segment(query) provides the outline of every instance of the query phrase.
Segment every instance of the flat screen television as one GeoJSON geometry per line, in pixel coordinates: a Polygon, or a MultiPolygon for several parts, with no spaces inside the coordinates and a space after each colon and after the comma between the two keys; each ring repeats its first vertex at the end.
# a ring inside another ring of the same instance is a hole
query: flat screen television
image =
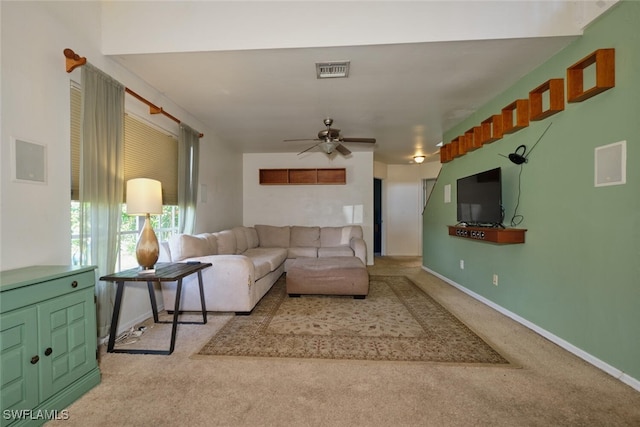
{"type": "Polygon", "coordinates": [[[502,226],[503,214],[501,193],[501,168],[496,168],[462,178],[457,180],[457,222],[473,226],[502,226]]]}

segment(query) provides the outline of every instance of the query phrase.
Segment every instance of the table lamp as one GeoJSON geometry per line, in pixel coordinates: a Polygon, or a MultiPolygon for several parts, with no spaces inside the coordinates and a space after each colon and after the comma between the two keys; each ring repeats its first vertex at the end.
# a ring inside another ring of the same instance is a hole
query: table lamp
{"type": "Polygon", "coordinates": [[[127,181],[126,190],[126,202],[128,215],[146,216],[145,222],[139,237],[136,247],[136,257],[142,271],[153,271],[156,262],[159,256],[159,244],[155,233],[150,223],[150,214],[162,214],[162,201],[161,182],[156,180],[145,178],[138,178],[127,181]]]}

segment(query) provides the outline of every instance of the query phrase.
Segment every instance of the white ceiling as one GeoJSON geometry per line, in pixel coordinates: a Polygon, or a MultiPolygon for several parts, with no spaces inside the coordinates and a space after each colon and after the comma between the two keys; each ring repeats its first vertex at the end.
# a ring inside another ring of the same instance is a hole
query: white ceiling
{"type": "MultiPolygon", "coordinates": [[[[283,142],[284,139],[315,138],[318,131],[324,129],[323,118],[334,118],[334,127],[341,129],[343,137],[369,137],[378,139],[375,145],[351,143],[345,145],[353,151],[374,149],[374,160],[389,164],[408,164],[415,154],[424,154],[438,160],[436,144],[442,141],[443,132],[459,122],[566,46],[578,36],[565,34],[556,36],[400,43],[322,47],[301,47],[179,52],[175,49],[167,49],[170,53],[150,53],[114,54],[113,58],[213,130],[218,137],[245,153],[301,152],[314,142],[283,142]],[[318,80],[315,73],[315,62],[349,60],[351,64],[350,77],[318,80]]],[[[541,22],[550,19],[542,15],[541,22]]]]}

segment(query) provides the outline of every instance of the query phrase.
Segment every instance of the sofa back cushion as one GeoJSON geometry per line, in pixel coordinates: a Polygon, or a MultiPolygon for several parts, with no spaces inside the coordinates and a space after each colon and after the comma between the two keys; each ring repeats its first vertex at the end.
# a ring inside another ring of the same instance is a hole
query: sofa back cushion
{"type": "Polygon", "coordinates": [[[244,230],[248,248],[249,249],[255,248],[259,246],[259,238],[256,229],[252,227],[244,227],[244,230]]]}
{"type": "Polygon", "coordinates": [[[209,233],[204,233],[196,235],[177,234],[170,237],[168,244],[171,257],[171,261],[176,262],[189,258],[210,255],[215,255],[218,253],[217,240],[213,234],[209,233]]]}
{"type": "Polygon", "coordinates": [[[306,226],[290,226],[290,247],[320,247],[320,227],[306,226]]]}
{"type": "Polygon", "coordinates": [[[235,255],[237,246],[235,233],[231,230],[225,230],[213,233],[216,237],[217,240],[218,254],[223,255],[235,255]]]}
{"type": "Polygon", "coordinates": [[[259,247],[271,247],[288,248],[290,240],[290,226],[284,226],[280,227],[267,225],[254,225],[259,238],[259,247]]]}
{"type": "Polygon", "coordinates": [[[233,227],[232,230],[236,238],[236,254],[241,254],[245,252],[248,248],[248,246],[245,231],[245,227],[233,227]]]}
{"type": "Polygon", "coordinates": [[[322,227],[320,231],[320,239],[321,247],[331,247],[349,245],[351,238],[356,237],[362,238],[362,230],[360,226],[345,226],[341,227],[322,227]]]}

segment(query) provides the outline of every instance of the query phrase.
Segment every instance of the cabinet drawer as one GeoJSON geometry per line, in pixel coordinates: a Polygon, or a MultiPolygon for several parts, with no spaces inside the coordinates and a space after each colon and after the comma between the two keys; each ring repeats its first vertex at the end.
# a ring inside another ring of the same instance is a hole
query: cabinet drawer
{"type": "Polygon", "coordinates": [[[95,270],[82,272],[73,274],[44,282],[36,283],[7,291],[2,293],[2,297],[0,301],[0,312],[6,312],[28,305],[87,288],[92,288],[95,284],[95,270]]]}

